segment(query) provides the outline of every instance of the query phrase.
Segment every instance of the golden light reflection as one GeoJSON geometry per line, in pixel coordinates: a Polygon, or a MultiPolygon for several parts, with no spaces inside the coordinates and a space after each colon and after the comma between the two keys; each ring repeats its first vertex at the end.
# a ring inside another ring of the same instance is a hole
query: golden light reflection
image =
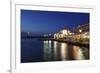
{"type": "Polygon", "coordinates": [[[67,47],[67,44],[65,43],[61,43],[61,56],[62,60],[66,60],[67,56],[67,49],[66,51],[67,47]]]}
{"type": "Polygon", "coordinates": [[[57,51],[58,47],[57,44],[59,42],[54,41],[54,59],[57,60],[57,51]]]}
{"type": "Polygon", "coordinates": [[[74,59],[79,60],[80,60],[84,59],[84,55],[81,48],[77,46],[73,46],[73,55],[74,59]]]}

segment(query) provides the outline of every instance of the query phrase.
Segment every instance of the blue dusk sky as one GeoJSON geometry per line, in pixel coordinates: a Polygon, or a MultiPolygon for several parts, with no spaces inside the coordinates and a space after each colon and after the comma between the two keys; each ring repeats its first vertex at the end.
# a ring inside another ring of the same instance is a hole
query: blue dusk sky
{"type": "Polygon", "coordinates": [[[71,30],[80,25],[86,24],[89,23],[89,13],[85,13],[73,12],[60,12],[56,11],[58,12],[54,11],[44,11],[28,10],[21,10],[21,32],[30,32],[37,33],[41,33],[45,34],[46,33],[50,33],[52,34],[58,32],[64,28],[67,28],[71,30]]]}

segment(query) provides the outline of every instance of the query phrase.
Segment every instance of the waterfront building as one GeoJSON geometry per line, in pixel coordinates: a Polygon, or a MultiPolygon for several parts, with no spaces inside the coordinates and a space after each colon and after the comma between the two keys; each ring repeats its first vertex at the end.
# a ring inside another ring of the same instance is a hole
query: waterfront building
{"type": "Polygon", "coordinates": [[[74,31],[73,29],[74,33],[67,29],[64,29],[60,31],[57,33],[55,33],[53,37],[56,39],[67,39],[75,41],[82,41],[89,42],[90,36],[90,31],[89,33],[90,28],[89,30],[89,24],[84,24],[80,26],[78,26],[74,31]]]}
{"type": "Polygon", "coordinates": [[[90,30],[89,26],[90,28],[89,24],[85,24],[81,26],[79,26],[74,30],[75,32],[74,39],[77,40],[85,41],[89,41],[90,37],[90,31],[88,30],[90,30]]]}
{"type": "Polygon", "coordinates": [[[86,24],[79,26],[73,31],[76,33],[78,33],[89,32],[90,28],[89,24],[86,24]]]}
{"type": "Polygon", "coordinates": [[[64,29],[59,32],[54,34],[54,38],[58,39],[61,38],[67,38],[67,36],[72,35],[72,32],[70,30],[64,29]]]}

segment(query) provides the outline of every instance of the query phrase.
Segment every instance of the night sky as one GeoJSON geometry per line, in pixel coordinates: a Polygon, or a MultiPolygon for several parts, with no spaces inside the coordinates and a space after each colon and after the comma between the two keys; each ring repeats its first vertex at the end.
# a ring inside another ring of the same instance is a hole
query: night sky
{"type": "Polygon", "coordinates": [[[45,34],[46,33],[50,33],[52,34],[61,30],[64,28],[67,28],[71,30],[78,26],[78,25],[82,25],[88,23],[89,23],[89,13],[85,13],[69,12],[60,12],[56,11],[58,12],[54,11],[44,11],[28,10],[21,10],[21,32],[30,32],[37,33],[41,33],[45,34]]]}

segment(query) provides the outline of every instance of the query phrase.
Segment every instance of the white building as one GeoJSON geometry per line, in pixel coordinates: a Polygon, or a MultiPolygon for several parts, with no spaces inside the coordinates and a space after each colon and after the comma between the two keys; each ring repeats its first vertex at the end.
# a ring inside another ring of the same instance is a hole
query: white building
{"type": "Polygon", "coordinates": [[[58,39],[61,38],[65,38],[69,35],[72,35],[71,31],[67,30],[68,29],[64,29],[59,32],[54,34],[54,38],[58,39]]]}

